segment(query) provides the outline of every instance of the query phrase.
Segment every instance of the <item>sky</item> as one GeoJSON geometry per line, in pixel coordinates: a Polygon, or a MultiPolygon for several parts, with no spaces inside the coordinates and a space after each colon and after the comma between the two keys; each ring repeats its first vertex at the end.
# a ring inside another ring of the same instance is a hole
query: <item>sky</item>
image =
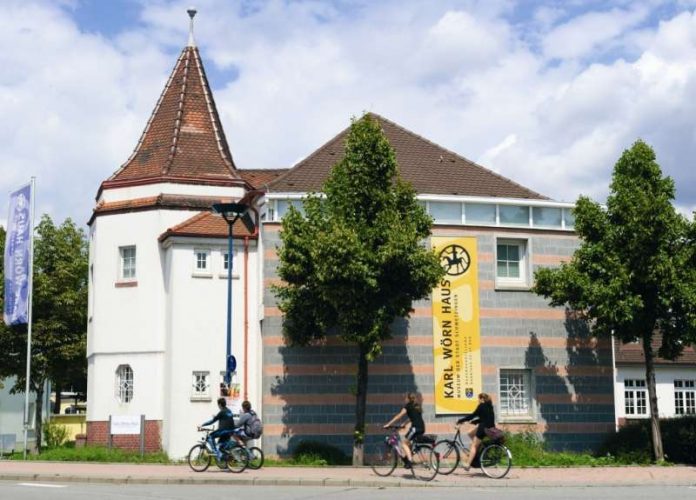
{"type": "Polygon", "coordinates": [[[370,110],[554,200],[573,201],[583,194],[603,203],[608,193],[613,166],[623,151],[641,137],[653,147],[664,173],[676,181],[678,210],[690,215],[696,204],[696,0],[583,0],[266,0],[3,0],[0,15],[0,151],[0,226],[6,222],[9,193],[37,176],[37,217],[47,212],[58,224],[69,216],[84,228],[93,208],[98,187],[129,158],[189,34],[187,7],[196,6],[195,36],[236,165],[240,168],[289,168],[349,125],[351,118],[370,110]]]}

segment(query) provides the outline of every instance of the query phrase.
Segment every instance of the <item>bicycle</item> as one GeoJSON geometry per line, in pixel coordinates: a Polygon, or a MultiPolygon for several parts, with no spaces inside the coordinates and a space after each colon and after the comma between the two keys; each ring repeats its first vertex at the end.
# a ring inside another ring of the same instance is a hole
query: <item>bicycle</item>
{"type": "MultiPolygon", "coordinates": [[[[512,455],[509,449],[503,444],[502,440],[491,441],[490,438],[485,438],[481,445],[471,466],[478,466],[485,475],[491,478],[500,479],[506,476],[512,465],[512,455]]],[[[434,453],[438,456],[439,462],[438,473],[445,475],[451,474],[457,467],[461,461],[461,453],[468,457],[469,450],[462,440],[461,430],[458,426],[455,435],[452,439],[444,439],[437,442],[434,447],[434,453]]]]}
{"type": "Polygon", "coordinates": [[[219,460],[216,453],[212,448],[208,440],[209,434],[215,429],[209,428],[198,428],[199,432],[206,432],[200,442],[194,445],[190,450],[187,457],[188,464],[193,471],[198,472],[203,472],[208,469],[214,457],[219,468],[230,470],[230,472],[239,473],[243,471],[249,466],[250,461],[250,451],[245,447],[241,446],[233,439],[219,444],[219,448],[222,455],[222,460],[219,460]]]}
{"type": "MultiPolygon", "coordinates": [[[[396,468],[399,457],[404,458],[403,452],[400,445],[401,439],[398,431],[402,426],[389,426],[390,434],[386,436],[383,442],[376,444],[368,455],[368,461],[375,474],[384,477],[391,475],[396,468]]],[[[413,459],[410,470],[413,476],[424,481],[430,481],[437,475],[439,462],[437,457],[433,452],[433,445],[437,436],[429,435],[423,435],[413,441],[412,454],[413,459]]]]}

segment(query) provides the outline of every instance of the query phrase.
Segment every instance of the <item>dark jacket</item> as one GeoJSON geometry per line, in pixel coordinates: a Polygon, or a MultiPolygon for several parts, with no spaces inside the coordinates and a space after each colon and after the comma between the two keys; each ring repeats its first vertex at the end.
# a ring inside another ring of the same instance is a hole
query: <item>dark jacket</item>
{"type": "Polygon", "coordinates": [[[228,408],[223,408],[210,420],[204,423],[203,425],[209,425],[217,421],[218,423],[218,430],[231,430],[235,428],[234,419],[231,410],[228,408]]]}
{"type": "Polygon", "coordinates": [[[474,412],[461,418],[456,422],[459,424],[468,421],[478,420],[479,425],[481,425],[485,428],[490,428],[495,427],[495,418],[493,406],[491,402],[485,402],[479,404],[474,412]]]}

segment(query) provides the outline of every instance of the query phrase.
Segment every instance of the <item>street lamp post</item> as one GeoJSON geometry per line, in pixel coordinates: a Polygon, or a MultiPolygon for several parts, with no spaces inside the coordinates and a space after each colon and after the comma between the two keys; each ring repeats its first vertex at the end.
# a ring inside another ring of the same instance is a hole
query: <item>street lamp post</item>
{"type": "Polygon", "coordinates": [[[236,221],[245,215],[249,209],[248,205],[241,203],[220,203],[212,205],[212,212],[221,215],[228,225],[228,256],[227,289],[227,328],[226,361],[225,382],[229,386],[231,379],[231,375],[236,369],[236,359],[232,354],[232,279],[233,257],[233,226],[236,221]]]}

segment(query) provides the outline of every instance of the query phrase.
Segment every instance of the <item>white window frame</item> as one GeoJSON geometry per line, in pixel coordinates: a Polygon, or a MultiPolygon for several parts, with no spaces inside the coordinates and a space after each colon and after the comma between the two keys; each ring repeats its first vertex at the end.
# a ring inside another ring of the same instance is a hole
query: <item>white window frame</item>
{"type": "Polygon", "coordinates": [[[212,277],[212,261],[211,250],[208,248],[194,248],[193,253],[193,270],[192,275],[195,277],[201,277],[208,278],[212,277]],[[201,262],[200,257],[201,255],[205,257],[205,267],[198,267],[201,262]]]}
{"type": "Polygon", "coordinates": [[[119,246],[119,281],[135,281],[137,278],[137,249],[135,245],[119,246]],[[133,256],[125,256],[125,251],[133,250],[133,256]],[[125,263],[128,261],[132,261],[132,266],[125,263]],[[132,275],[129,274],[132,270],[132,275]],[[126,275],[127,271],[129,275],[126,275]]]}
{"type": "Polygon", "coordinates": [[[674,379],[674,393],[675,415],[679,416],[684,415],[692,415],[696,414],[696,380],[692,379],[674,379]]]}
{"type": "Polygon", "coordinates": [[[496,289],[521,289],[526,290],[530,288],[530,275],[529,264],[531,260],[530,251],[530,243],[529,239],[509,237],[495,237],[495,254],[494,263],[495,281],[496,289]],[[498,276],[498,245],[514,246],[518,246],[519,264],[519,277],[502,277],[498,276]]]}
{"type": "Polygon", "coordinates": [[[534,390],[534,382],[532,370],[527,368],[514,368],[500,368],[498,372],[498,392],[499,396],[498,409],[498,417],[501,422],[536,422],[534,390]],[[509,394],[511,390],[515,390],[513,394],[509,394]],[[511,382],[517,382],[516,386],[511,382]],[[517,387],[521,384],[521,390],[517,387]]]}
{"type": "Polygon", "coordinates": [[[623,384],[624,386],[624,415],[627,417],[645,417],[649,415],[648,398],[646,381],[643,379],[625,379],[623,384]]]}
{"type": "Polygon", "coordinates": [[[192,371],[191,401],[211,401],[211,396],[210,371],[192,371]]]}
{"type": "MultiPolygon", "coordinates": [[[[220,265],[219,278],[226,279],[228,271],[226,264],[225,259],[228,254],[228,246],[220,250],[220,265]]],[[[233,244],[232,257],[233,262],[232,275],[232,280],[239,279],[239,256],[237,246],[233,244]]]]}
{"type": "Polygon", "coordinates": [[[132,367],[128,364],[120,364],[116,370],[116,379],[115,396],[119,403],[126,404],[132,402],[134,395],[134,373],[132,367]]]}

